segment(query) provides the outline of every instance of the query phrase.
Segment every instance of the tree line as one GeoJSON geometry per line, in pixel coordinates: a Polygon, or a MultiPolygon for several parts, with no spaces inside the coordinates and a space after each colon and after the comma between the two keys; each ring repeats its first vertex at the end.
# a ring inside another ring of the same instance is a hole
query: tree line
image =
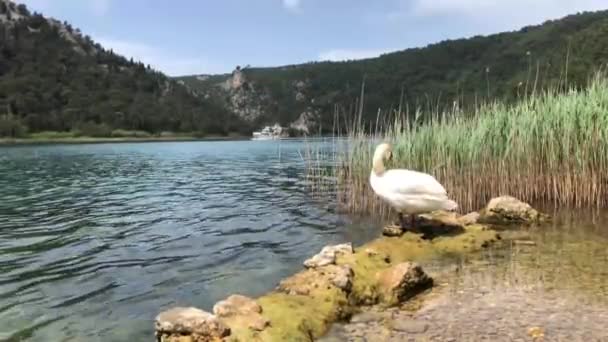
{"type": "Polygon", "coordinates": [[[174,132],[187,132],[201,135],[248,131],[236,116],[211,101],[204,100],[193,91],[147,65],[122,57],[92,41],[89,36],[83,35],[68,24],[45,18],[37,13],[30,13],[24,5],[0,1],[0,16],[7,18],[0,22],[0,136],[19,136],[31,132],[54,131],[70,131],[91,136],[110,136],[113,130],[143,131],[155,134],[167,131],[174,132]]]}

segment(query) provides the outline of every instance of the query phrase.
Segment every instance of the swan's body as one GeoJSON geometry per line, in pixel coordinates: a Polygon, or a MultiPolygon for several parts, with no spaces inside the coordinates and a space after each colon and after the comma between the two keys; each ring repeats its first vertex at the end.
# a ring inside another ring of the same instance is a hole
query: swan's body
{"type": "Polygon", "coordinates": [[[381,144],[376,149],[373,160],[372,170],[370,176],[370,184],[375,193],[392,207],[399,213],[402,229],[404,224],[402,214],[411,215],[413,226],[415,215],[430,212],[437,210],[446,210],[450,211],[455,210],[458,206],[456,202],[448,198],[445,188],[432,176],[425,173],[403,169],[399,169],[385,170],[384,163],[384,159],[392,159],[392,153],[390,145],[386,144],[381,144]]]}
{"type": "Polygon", "coordinates": [[[378,196],[387,202],[397,211],[408,215],[425,213],[440,209],[445,210],[453,210],[457,207],[456,203],[447,197],[447,193],[443,186],[432,176],[424,173],[402,169],[387,170],[381,175],[376,175],[373,171],[370,177],[370,181],[372,188],[378,196]]]}

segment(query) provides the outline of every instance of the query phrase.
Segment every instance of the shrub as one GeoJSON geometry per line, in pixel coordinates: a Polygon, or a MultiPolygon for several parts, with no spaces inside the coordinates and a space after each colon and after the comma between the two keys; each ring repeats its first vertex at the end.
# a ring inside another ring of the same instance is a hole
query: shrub
{"type": "Polygon", "coordinates": [[[27,132],[27,127],[21,123],[18,119],[9,117],[3,117],[5,118],[0,117],[0,137],[21,138],[26,136],[27,132]]]}

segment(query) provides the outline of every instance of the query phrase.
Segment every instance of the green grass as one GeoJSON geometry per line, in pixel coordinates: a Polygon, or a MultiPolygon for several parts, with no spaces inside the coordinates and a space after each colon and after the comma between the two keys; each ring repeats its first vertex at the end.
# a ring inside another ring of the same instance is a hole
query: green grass
{"type": "Polygon", "coordinates": [[[457,110],[433,113],[431,120],[422,124],[412,124],[420,114],[395,113],[392,120],[375,134],[366,134],[355,125],[348,131],[349,147],[341,156],[334,171],[338,190],[338,200],[342,208],[352,213],[387,214],[387,208],[373,193],[368,182],[375,145],[384,140],[394,145],[394,162],[388,167],[413,169],[430,173],[437,178],[460,205],[462,211],[477,210],[492,197],[500,195],[512,195],[530,203],[551,202],[558,205],[578,207],[589,206],[604,207],[608,202],[608,80],[603,73],[598,73],[584,90],[571,90],[565,93],[547,91],[530,96],[511,106],[495,103],[480,106],[474,113],[463,113],[457,110]]]}
{"type": "Polygon", "coordinates": [[[49,131],[43,131],[45,132],[32,133],[28,135],[27,139],[39,140],[62,139],[77,138],[78,136],[79,135],[72,131],[65,132],[49,131]]]}

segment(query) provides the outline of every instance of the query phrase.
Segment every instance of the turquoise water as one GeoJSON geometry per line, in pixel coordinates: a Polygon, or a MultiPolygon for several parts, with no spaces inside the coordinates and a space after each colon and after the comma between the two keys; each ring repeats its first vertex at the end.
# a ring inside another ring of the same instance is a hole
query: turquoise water
{"type": "Polygon", "coordinates": [[[153,317],[163,309],[178,305],[191,305],[210,310],[215,302],[234,292],[254,296],[274,288],[279,279],[300,269],[303,260],[327,244],[346,241],[363,242],[378,235],[373,225],[351,221],[336,214],[330,204],[313,200],[306,191],[304,180],[306,144],[300,141],[237,141],[233,142],[197,142],[0,147],[0,340],[55,341],[132,341],[153,340],[153,317]]]}

